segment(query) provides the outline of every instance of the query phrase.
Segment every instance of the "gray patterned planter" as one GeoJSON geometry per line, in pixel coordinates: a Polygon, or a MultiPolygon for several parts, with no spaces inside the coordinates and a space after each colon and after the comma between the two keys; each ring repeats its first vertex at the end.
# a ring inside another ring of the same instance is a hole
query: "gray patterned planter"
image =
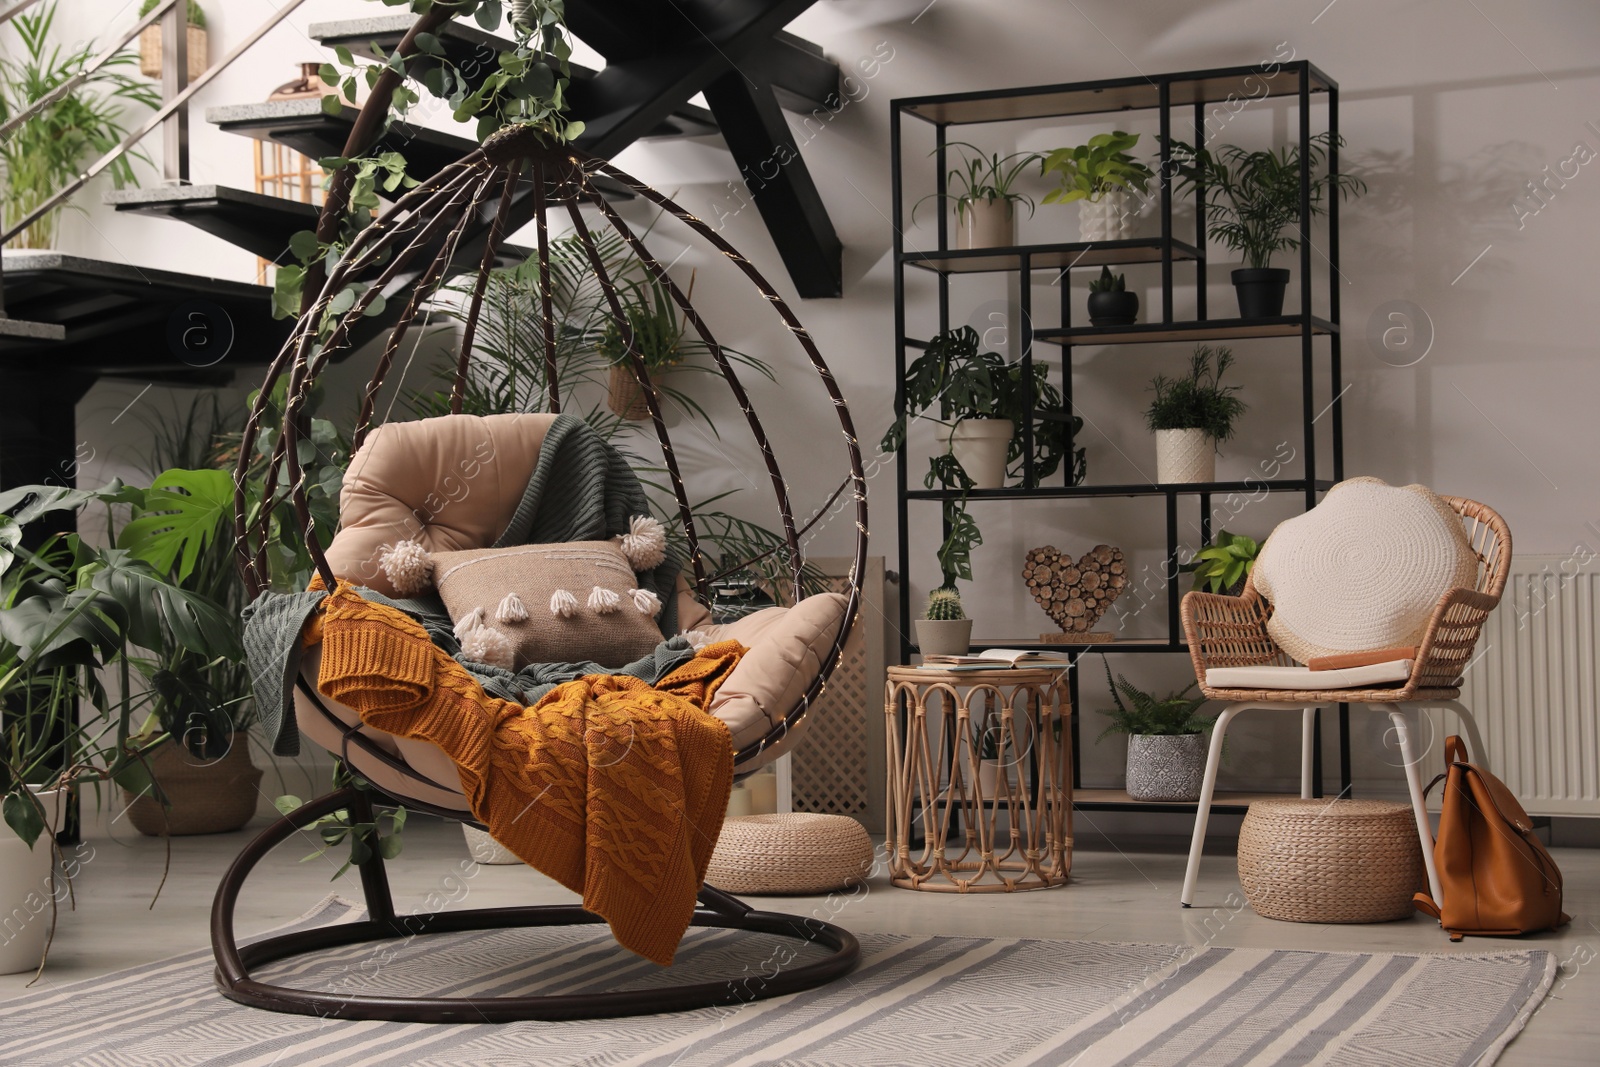
{"type": "Polygon", "coordinates": [[[1147,801],[1194,801],[1199,799],[1209,738],[1204,734],[1162,735],[1135,735],[1129,735],[1126,772],[1126,789],[1132,799],[1147,801]]]}

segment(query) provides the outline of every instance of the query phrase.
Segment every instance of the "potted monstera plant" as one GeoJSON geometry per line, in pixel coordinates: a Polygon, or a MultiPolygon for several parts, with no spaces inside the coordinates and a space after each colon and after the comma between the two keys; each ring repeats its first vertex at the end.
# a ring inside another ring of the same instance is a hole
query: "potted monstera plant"
{"type": "Polygon", "coordinates": [[[1212,238],[1243,257],[1246,266],[1231,272],[1242,319],[1281,316],[1290,271],[1270,266],[1274,253],[1299,248],[1302,168],[1310,168],[1310,215],[1324,214],[1328,198],[1335,193],[1347,199],[1367,191],[1365,183],[1352,175],[1331,171],[1325,166],[1330,147],[1344,144],[1326,132],[1311,137],[1309,150],[1303,159],[1298,144],[1275,150],[1250,150],[1226,144],[1213,151],[1173,139],[1170,145],[1181,192],[1199,187],[1205,196],[1207,231],[1212,238]]]}
{"type": "Polygon", "coordinates": [[[1107,676],[1115,707],[1101,712],[1112,720],[1099,739],[1115,733],[1127,734],[1126,788],[1131,799],[1145,801],[1193,801],[1199,799],[1207,750],[1207,739],[1213,720],[1197,713],[1206,698],[1189,696],[1194,684],[1160,699],[1138,688],[1120,675],[1112,682],[1108,665],[1107,676]]]}
{"type": "Polygon", "coordinates": [[[1138,143],[1139,135],[1116,131],[1093,136],[1085,145],[1054,150],[1043,158],[1042,170],[1046,177],[1057,175],[1059,184],[1043,198],[1046,204],[1079,202],[1080,240],[1096,242],[1129,239],[1136,211],[1131,204],[1133,193],[1146,193],[1154,172],[1127,152],[1138,143]]]}

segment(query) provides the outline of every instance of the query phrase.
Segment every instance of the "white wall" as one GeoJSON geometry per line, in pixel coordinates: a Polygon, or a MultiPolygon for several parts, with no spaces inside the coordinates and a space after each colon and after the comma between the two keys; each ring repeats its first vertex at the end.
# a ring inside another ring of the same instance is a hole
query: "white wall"
{"type": "MultiPolygon", "coordinates": [[[[1565,554],[1581,543],[1600,549],[1593,406],[1597,386],[1594,229],[1600,218],[1600,167],[1583,165],[1564,185],[1551,180],[1541,208],[1525,189],[1584,145],[1599,152],[1600,7],[1584,2],[1301,0],[1172,3],[1038,0],[823,0],[793,25],[857,75],[850,104],[796,132],[845,247],[845,297],[796,305],[842,382],[868,455],[888,422],[893,389],[888,114],[892,97],[1257,63],[1291,49],[1340,81],[1347,165],[1365,175],[1372,192],[1344,211],[1343,256],[1346,470],[1487,500],[1509,518],[1520,551],[1565,554]],[[1402,368],[1380,359],[1363,338],[1378,306],[1406,299],[1431,318],[1435,338],[1425,359],[1402,368]]],[[[801,511],[808,514],[836,486],[843,464],[828,407],[777,324],[713,252],[686,252],[675,273],[699,269],[695,297],[727,344],[761,355],[778,366],[782,385],[753,384],[801,511]]],[[[1159,563],[1162,513],[1155,501],[1109,501],[1008,508],[989,504],[979,514],[987,539],[968,601],[986,634],[1036,634],[1044,622],[1015,579],[1023,549],[1047,542],[1078,552],[1101,540],[1123,545],[1138,567],[1159,563]]],[[[1186,346],[1102,350],[1077,365],[1092,481],[1131,480],[1153,466],[1153,446],[1139,419],[1149,375],[1180,366],[1186,346]]],[[[714,222],[789,296],[793,291],[755,210],[738,210],[737,169],[717,142],[635,145],[618,162],[714,222]]],[[[62,244],[72,251],[248,279],[255,260],[175,222],[114,215],[91,205],[87,218],[67,220],[62,244]]],[[[1299,431],[1294,342],[1236,344],[1251,410],[1220,466],[1220,477],[1242,477],[1299,431]]],[[[317,51],[300,32],[310,20],[388,10],[359,0],[315,0],[203,96],[211,105],[258,100],[317,51]]],[[[692,386],[725,416],[721,441],[683,435],[680,456],[702,495],[742,486],[740,508],[758,517],[767,498],[761,466],[709,380],[692,386]]],[[[1284,731],[1248,726],[1233,746],[1232,780],[1281,784],[1293,776],[1295,746],[1284,731]]],[[[250,144],[194,124],[194,180],[250,186],[250,144]]],[[[102,384],[80,410],[86,438],[104,458],[126,437],[105,423],[137,390],[102,384]]],[[[1084,125],[1031,131],[998,126],[965,131],[993,149],[1053,147],[1093,131],[1084,125]]],[[[214,55],[255,25],[265,4],[209,0],[214,55]]],[[[962,282],[955,290],[954,319],[988,324],[988,313],[1014,306],[1016,291],[962,282]]],[[[891,468],[873,466],[873,550],[894,557],[895,517],[891,468]]],[[[1254,145],[1285,136],[1285,109],[1258,103],[1229,125],[1224,138],[1254,145]]],[[[1153,685],[1183,685],[1189,667],[1177,657],[1119,658],[1114,665],[1153,685]]],[[[913,588],[934,583],[935,511],[915,511],[913,588]]],[[[1281,500],[1246,505],[1229,528],[1262,535],[1294,505],[1281,500]]],[[[1378,725],[1356,724],[1361,769],[1390,784],[1378,725]]],[[[1084,756],[1090,785],[1116,781],[1121,752],[1110,743],[1084,756]]],[[[1072,209],[1042,207],[1025,234],[1073,237],[1072,209]]],[[[820,555],[846,551],[851,523],[841,517],[822,525],[811,546],[820,555]]],[[[108,21],[89,0],[64,4],[97,27],[131,20],[133,4],[108,21]]],[[[1128,620],[1131,633],[1160,632],[1160,599],[1128,620]]],[[[922,166],[931,135],[908,128],[906,165],[922,166]]],[[[679,234],[663,223],[656,247],[669,260],[684,250],[679,234]]],[[[1047,325],[1055,291],[1041,285],[1033,295],[1047,325]]],[[[1086,708],[1102,704],[1093,670],[1085,673],[1086,708]]],[[[1159,278],[1147,269],[1129,275],[1148,295],[1159,278]]],[[[1213,309],[1232,302],[1225,283],[1211,287],[1213,309]]],[[[930,241],[927,224],[907,233],[911,247],[930,241]]],[[[924,283],[915,298],[925,310],[932,290],[924,283]]],[[[650,217],[630,203],[629,219],[650,217]]]]}

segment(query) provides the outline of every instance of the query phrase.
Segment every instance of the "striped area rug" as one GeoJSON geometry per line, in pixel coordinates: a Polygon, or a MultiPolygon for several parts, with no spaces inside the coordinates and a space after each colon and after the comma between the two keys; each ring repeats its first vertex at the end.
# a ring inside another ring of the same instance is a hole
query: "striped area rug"
{"type": "MultiPolygon", "coordinates": [[[[450,1026],[330,1021],[256,1011],[226,1002],[212,989],[210,952],[190,954],[0,1003],[0,1063],[19,1067],[556,1067],[800,1067],[1045,1065],[1490,1064],[1524,1024],[1553,981],[1557,961],[1545,950],[1476,955],[1354,954],[960,937],[865,935],[863,965],[847,979],[809,993],[730,1008],[621,1020],[450,1026]]],[[[672,973],[662,971],[617,948],[600,927],[453,935],[328,951],[308,960],[288,961],[261,975],[306,987],[376,993],[503,993],[511,990],[613,988],[683,980],[683,971],[739,977],[771,972],[788,942],[723,931],[690,931],[672,973]]],[[[296,926],[348,920],[357,906],[332,898],[296,926]]]]}

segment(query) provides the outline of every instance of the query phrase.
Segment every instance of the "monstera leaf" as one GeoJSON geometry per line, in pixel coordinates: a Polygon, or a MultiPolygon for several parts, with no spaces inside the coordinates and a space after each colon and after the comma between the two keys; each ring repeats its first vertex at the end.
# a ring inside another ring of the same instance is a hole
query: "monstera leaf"
{"type": "Polygon", "coordinates": [[[152,649],[169,647],[163,626],[170,632],[170,642],[205,656],[240,656],[236,622],[208,598],[173,585],[148,562],[123,549],[102,550],[99,563],[87,569],[89,584],[114,600],[128,613],[127,638],[133,644],[152,649]]]}
{"type": "Polygon", "coordinates": [[[19,526],[25,526],[47,513],[65,510],[76,510],[91,502],[140,504],[145,496],[143,490],[125,485],[120,479],[114,479],[105,486],[98,489],[80,489],[48,485],[31,485],[18,487],[0,494],[0,512],[8,515],[19,526]]]}
{"type": "Polygon", "coordinates": [[[184,582],[193,572],[202,552],[209,547],[233,511],[234,482],[226,472],[212,469],[189,470],[175,469],[162,472],[143,495],[136,517],[123,528],[118,545],[163,574],[174,573],[175,581],[184,582]]]}

